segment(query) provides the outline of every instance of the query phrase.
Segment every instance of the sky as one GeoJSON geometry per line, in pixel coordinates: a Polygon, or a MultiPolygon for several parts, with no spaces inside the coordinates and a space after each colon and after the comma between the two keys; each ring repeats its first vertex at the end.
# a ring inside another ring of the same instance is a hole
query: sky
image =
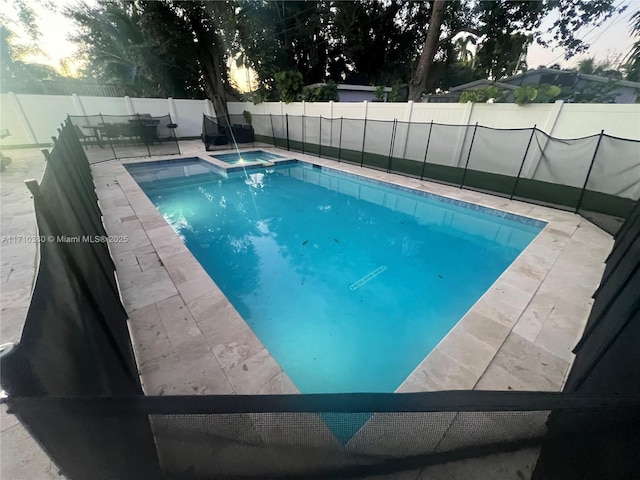
{"type": "MultiPolygon", "coordinates": [[[[581,59],[594,56],[600,61],[610,58],[623,57],[628,53],[635,39],[630,37],[629,18],[635,11],[640,10],[640,0],[618,0],[615,5],[628,5],[627,9],[623,14],[614,16],[598,28],[589,27],[577,32],[577,37],[587,41],[592,47],[584,54],[565,60],[563,50],[558,48],[554,49],[545,48],[536,44],[529,47],[527,62],[529,68],[535,68],[541,65],[549,66],[557,62],[563,67],[575,67],[581,59]]],[[[34,61],[48,64],[58,68],[62,59],[71,59],[73,68],[73,61],[76,48],[67,38],[74,30],[74,23],[59,13],[43,12],[37,1],[33,0],[25,0],[26,4],[34,4],[36,12],[40,12],[39,19],[39,27],[42,33],[41,46],[47,57],[34,58],[34,61]]],[[[0,0],[1,9],[9,18],[16,13],[12,0],[0,0]]],[[[244,87],[248,77],[246,71],[233,71],[233,77],[240,86],[244,87]]],[[[55,4],[61,9],[65,5],[73,4],[75,0],[56,0],[55,4]]],[[[552,23],[554,19],[550,18],[544,22],[548,28],[552,23]]],[[[76,68],[81,66],[75,61],[76,68]]]]}

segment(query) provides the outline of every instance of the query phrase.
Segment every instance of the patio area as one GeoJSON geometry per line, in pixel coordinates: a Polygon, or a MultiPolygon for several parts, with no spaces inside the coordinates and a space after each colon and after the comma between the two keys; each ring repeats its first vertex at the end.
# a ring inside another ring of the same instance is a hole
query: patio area
{"type": "MultiPolygon", "coordinates": [[[[396,391],[405,392],[466,389],[560,391],[573,360],[571,350],[581,335],[612,243],[612,237],[578,215],[557,210],[337,162],[269,147],[274,153],[440,195],[543,220],[550,223],[396,391]]],[[[109,161],[91,166],[108,235],[126,235],[129,241],[111,244],[124,305],[129,315],[129,326],[144,390],[149,395],[265,394],[298,393],[298,390],[124,168],[120,161],[109,161]]],[[[35,234],[35,220],[29,192],[23,182],[27,178],[39,178],[46,165],[39,150],[12,151],[13,163],[2,175],[2,267],[2,318],[1,343],[18,341],[26,312],[35,268],[36,244],[5,244],[5,236],[35,234]]],[[[56,469],[12,416],[2,413],[2,478],[58,478],[56,469]]],[[[494,478],[513,478],[517,469],[527,478],[538,455],[535,450],[511,464],[505,459],[500,461],[506,469],[494,478]]],[[[138,158],[135,162],[195,156],[212,162],[200,141],[180,141],[181,156],[138,158]]],[[[440,467],[421,472],[407,472],[406,478],[450,478],[451,473],[440,467]]],[[[401,431],[388,433],[402,437],[401,431]]]]}

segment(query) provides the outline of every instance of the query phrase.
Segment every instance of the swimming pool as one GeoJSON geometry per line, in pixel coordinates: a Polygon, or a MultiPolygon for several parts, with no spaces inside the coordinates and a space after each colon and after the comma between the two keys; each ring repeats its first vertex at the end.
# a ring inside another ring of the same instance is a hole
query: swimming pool
{"type": "Polygon", "coordinates": [[[302,393],[365,392],[393,392],[542,229],[543,222],[429,194],[423,194],[301,162],[222,175],[202,160],[188,159],[178,164],[137,164],[128,168],[138,183],[302,393]],[[163,173],[151,179],[153,169],[163,173]]]}
{"type": "Polygon", "coordinates": [[[240,152],[240,154],[236,153],[209,155],[212,157],[227,163],[234,164],[257,162],[262,162],[264,163],[279,159],[286,158],[273,153],[260,150],[256,150],[257,151],[240,152]]]}

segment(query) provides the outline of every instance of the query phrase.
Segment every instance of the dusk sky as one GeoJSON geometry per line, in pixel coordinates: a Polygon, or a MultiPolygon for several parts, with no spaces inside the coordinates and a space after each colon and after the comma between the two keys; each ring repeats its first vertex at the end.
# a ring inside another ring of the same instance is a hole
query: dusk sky
{"type": "MultiPolygon", "coordinates": [[[[629,20],[632,14],[640,8],[640,0],[619,0],[616,5],[628,5],[627,10],[621,15],[614,16],[598,28],[589,27],[578,32],[578,36],[591,44],[590,51],[565,61],[562,49],[548,49],[535,44],[530,47],[527,57],[527,61],[529,68],[558,63],[564,67],[574,67],[583,58],[594,56],[599,60],[626,56],[635,40],[630,34],[629,20]]],[[[39,16],[39,25],[42,35],[40,46],[49,58],[33,59],[43,63],[47,63],[57,68],[60,64],[60,60],[66,58],[73,60],[75,50],[75,46],[67,40],[68,35],[73,32],[74,26],[72,22],[60,14],[48,12],[39,16]]],[[[2,0],[2,10],[10,17],[15,10],[13,3],[8,0],[2,0]]],[[[56,1],[56,5],[60,8],[65,4],[75,3],[71,0],[56,1]]],[[[36,12],[42,11],[42,7],[34,1],[36,12]]],[[[237,81],[242,81],[246,75],[236,75],[237,81]]],[[[548,19],[545,23],[550,26],[554,20],[548,19]]],[[[17,30],[14,24],[13,29],[17,30]]]]}

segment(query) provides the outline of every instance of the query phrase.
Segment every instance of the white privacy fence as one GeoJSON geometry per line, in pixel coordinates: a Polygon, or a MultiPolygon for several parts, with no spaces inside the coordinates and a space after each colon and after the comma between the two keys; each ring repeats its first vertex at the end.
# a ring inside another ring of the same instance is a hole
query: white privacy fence
{"type": "MultiPolygon", "coordinates": [[[[258,104],[236,102],[228,104],[230,114],[239,114],[246,110],[255,115],[303,115],[309,117],[342,118],[410,122],[430,122],[455,125],[479,125],[496,128],[529,128],[535,125],[540,130],[556,138],[576,138],[598,134],[602,129],[609,135],[632,139],[640,139],[640,105],[628,104],[565,104],[561,102],[520,106],[513,104],[479,104],[389,103],[338,103],[330,102],[314,103],[296,102],[288,104],[280,102],[269,102],[258,104]]],[[[68,115],[127,115],[147,113],[156,116],[169,115],[178,126],[175,133],[181,138],[201,136],[202,114],[215,116],[211,101],[205,100],[118,97],[104,97],[13,94],[0,94],[0,127],[9,129],[11,136],[1,141],[4,146],[48,144],[57,133],[57,126],[68,115]]],[[[401,131],[396,133],[401,137],[407,133],[401,131]]],[[[277,130],[282,125],[273,125],[277,130]]],[[[356,133],[347,131],[347,135],[356,133]]]]}

